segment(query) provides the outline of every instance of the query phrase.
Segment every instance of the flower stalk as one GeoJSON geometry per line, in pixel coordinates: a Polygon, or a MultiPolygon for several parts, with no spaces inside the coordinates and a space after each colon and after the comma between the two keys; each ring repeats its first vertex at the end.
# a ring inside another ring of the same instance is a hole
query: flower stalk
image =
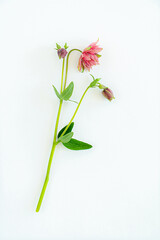
{"type": "MultiPolygon", "coordinates": [[[[56,141],[57,132],[59,119],[62,105],[62,101],[60,101],[60,102],[57,118],[55,129],[54,138],[51,152],[48,165],[46,177],[44,183],[41,194],[39,200],[36,210],[37,213],[40,209],[42,202],[46,189],[49,179],[49,177],[52,161],[56,146],[59,142],[56,141]]],[[[61,135],[61,137],[64,135],[71,124],[76,115],[81,104],[83,99],[90,87],[89,85],[84,92],[81,98],[73,115],[69,123],[61,135]]]]}
{"type": "Polygon", "coordinates": [[[82,51],[78,49],[74,49],[70,50],[67,56],[66,65],[66,71],[65,76],[64,87],[65,90],[66,86],[68,73],[68,63],[69,57],[71,53],[71,52],[76,51],[78,51],[82,53],[82,51]]]}
{"type": "MultiPolygon", "coordinates": [[[[60,115],[62,106],[63,100],[60,100],[60,101],[57,117],[55,127],[53,142],[51,151],[49,160],[47,170],[46,176],[42,190],[40,196],[39,200],[37,205],[36,212],[39,212],[42,202],[46,189],[46,188],[48,184],[50,172],[52,161],[56,146],[57,142],[56,144],[56,139],[58,127],[60,115]]],[[[62,92],[63,86],[64,70],[65,62],[65,58],[63,58],[62,68],[61,85],[61,94],[62,92]]]]}
{"type": "Polygon", "coordinates": [[[74,119],[79,108],[85,95],[90,87],[89,85],[84,92],[80,100],[74,113],[69,123],[61,135],[61,137],[64,135],[73,121],[73,119],[74,119]]]}
{"type": "MultiPolygon", "coordinates": [[[[55,151],[56,145],[59,143],[56,140],[58,127],[60,116],[61,111],[62,107],[63,100],[60,100],[60,102],[57,117],[55,127],[53,142],[52,147],[48,164],[47,171],[44,183],[40,196],[39,200],[37,205],[36,212],[39,212],[43,199],[48,183],[49,179],[50,171],[53,158],[53,156],[55,151]]],[[[68,63],[69,57],[71,52],[76,51],[82,52],[78,49],[72,49],[68,54],[67,56],[66,67],[65,81],[64,85],[64,89],[65,89],[67,80],[68,68],[68,63]]],[[[63,89],[64,70],[65,64],[65,58],[63,58],[62,69],[61,82],[61,86],[60,93],[62,93],[63,89]]],[[[82,97],[80,101],[72,118],[71,119],[71,123],[72,121],[76,114],[82,101],[84,96],[87,91],[86,90],[82,97]]],[[[70,123],[69,123],[66,130],[67,130],[70,124],[70,123]]],[[[64,135],[66,131],[63,131],[65,132],[61,135],[64,135]]]]}

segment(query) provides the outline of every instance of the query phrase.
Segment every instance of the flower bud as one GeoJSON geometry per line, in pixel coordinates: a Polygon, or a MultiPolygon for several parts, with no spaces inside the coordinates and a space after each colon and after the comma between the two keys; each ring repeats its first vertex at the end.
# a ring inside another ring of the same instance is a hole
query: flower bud
{"type": "Polygon", "coordinates": [[[57,53],[60,59],[62,58],[66,58],[64,57],[68,54],[67,53],[66,49],[62,48],[61,48],[57,50],[57,53]]]}
{"type": "Polygon", "coordinates": [[[106,99],[107,98],[110,102],[113,98],[114,100],[114,96],[113,93],[109,88],[105,88],[102,92],[102,93],[106,99]]]}

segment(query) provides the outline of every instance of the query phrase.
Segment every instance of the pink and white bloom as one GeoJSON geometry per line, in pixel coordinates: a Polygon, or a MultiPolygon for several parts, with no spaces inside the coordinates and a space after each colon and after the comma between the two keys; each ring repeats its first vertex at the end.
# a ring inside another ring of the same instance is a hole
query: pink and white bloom
{"type": "Polygon", "coordinates": [[[93,67],[91,66],[98,65],[99,63],[99,57],[102,55],[99,55],[99,52],[104,48],[100,48],[97,44],[99,40],[97,40],[97,41],[91,44],[86,48],[83,51],[79,59],[78,65],[78,69],[81,73],[82,72],[85,70],[91,71],[89,70],[93,67]]]}

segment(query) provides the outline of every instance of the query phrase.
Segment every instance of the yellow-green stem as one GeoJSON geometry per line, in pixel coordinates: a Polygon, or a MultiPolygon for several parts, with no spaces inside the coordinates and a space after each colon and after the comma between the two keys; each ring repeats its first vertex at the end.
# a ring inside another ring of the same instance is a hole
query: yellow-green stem
{"type": "Polygon", "coordinates": [[[89,85],[84,92],[80,100],[74,113],[69,123],[61,135],[61,137],[64,135],[71,124],[74,118],[75,117],[78,110],[84,97],[86,93],[90,87],[89,85]]]}
{"type": "Polygon", "coordinates": [[[68,63],[69,57],[71,53],[71,52],[76,51],[78,51],[82,53],[82,51],[78,49],[74,49],[70,50],[67,56],[66,65],[66,71],[65,76],[64,87],[65,90],[66,86],[68,73],[68,63]]]}
{"type": "MultiPolygon", "coordinates": [[[[39,200],[37,205],[36,212],[39,212],[42,202],[46,189],[49,179],[49,177],[52,161],[55,150],[56,144],[57,146],[56,139],[57,133],[59,120],[62,106],[63,101],[61,99],[60,101],[57,117],[55,127],[53,142],[51,151],[49,160],[48,164],[47,171],[45,179],[42,190],[40,196],[39,200]]],[[[62,93],[63,87],[63,80],[64,72],[65,58],[63,59],[62,68],[61,84],[61,88],[60,92],[62,93]]]]}
{"type": "MultiPolygon", "coordinates": [[[[46,189],[49,179],[49,177],[52,161],[55,150],[57,144],[56,139],[58,127],[59,120],[62,106],[63,101],[61,99],[60,102],[57,117],[54,134],[54,137],[52,147],[48,164],[47,171],[44,183],[40,196],[39,200],[37,205],[36,212],[39,212],[42,202],[46,189]]],[[[82,52],[81,50],[77,49],[71,49],[67,56],[66,67],[66,72],[65,76],[64,89],[65,89],[67,81],[68,69],[68,63],[69,57],[72,51],[77,51],[82,52]]],[[[85,94],[89,88],[90,87],[88,87],[82,96],[82,97],[75,111],[72,118],[64,132],[61,134],[64,135],[74,118],[82,101],[85,94]]],[[[64,73],[65,57],[63,60],[62,69],[61,84],[61,88],[60,92],[62,93],[63,89],[63,79],[64,73]]]]}

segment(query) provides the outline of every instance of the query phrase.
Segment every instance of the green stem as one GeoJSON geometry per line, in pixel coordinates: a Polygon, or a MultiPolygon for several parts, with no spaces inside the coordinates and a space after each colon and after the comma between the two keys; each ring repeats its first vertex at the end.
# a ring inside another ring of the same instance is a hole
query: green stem
{"type": "Polygon", "coordinates": [[[78,51],[82,53],[82,51],[78,49],[73,49],[71,50],[70,50],[67,56],[66,65],[66,71],[65,76],[64,89],[66,88],[67,79],[68,73],[68,63],[69,57],[71,53],[71,52],[76,51],[78,51]]]}
{"type": "MultiPolygon", "coordinates": [[[[55,127],[53,142],[51,151],[49,160],[48,164],[47,171],[44,183],[40,196],[39,200],[37,205],[36,212],[39,212],[42,202],[46,189],[49,179],[49,177],[52,161],[56,146],[57,145],[56,140],[57,133],[59,121],[62,105],[63,101],[61,99],[60,101],[57,117],[55,127]]],[[[63,59],[62,69],[61,84],[61,92],[62,94],[63,86],[63,81],[64,71],[65,59],[63,59]]]]}
{"type": "Polygon", "coordinates": [[[64,72],[65,58],[63,58],[62,69],[61,83],[61,88],[60,93],[62,93],[63,89],[63,80],[64,72]]]}
{"type": "Polygon", "coordinates": [[[61,137],[64,135],[71,124],[74,118],[75,117],[78,110],[80,106],[85,95],[90,87],[89,85],[84,92],[80,100],[74,113],[69,123],[61,135],[61,137]]]}

